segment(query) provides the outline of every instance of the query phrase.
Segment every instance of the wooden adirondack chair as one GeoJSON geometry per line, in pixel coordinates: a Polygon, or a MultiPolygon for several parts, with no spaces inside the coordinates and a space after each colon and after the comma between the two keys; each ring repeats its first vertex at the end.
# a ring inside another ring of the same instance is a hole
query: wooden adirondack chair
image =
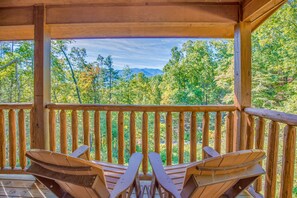
{"type": "MultiPolygon", "coordinates": [[[[204,150],[206,153],[207,159],[201,161],[185,164],[163,167],[160,155],[156,153],[150,153],[149,158],[153,171],[153,177],[151,187],[149,193],[153,198],[157,189],[162,198],[163,197],[187,198],[192,197],[196,198],[201,197],[209,198],[224,197],[235,197],[248,187],[256,178],[265,173],[265,172],[258,162],[265,158],[265,153],[261,150],[245,150],[221,155],[211,148],[206,146],[204,150]]],[[[260,195],[253,192],[252,196],[257,197],[260,195]]]]}
{"type": "Polygon", "coordinates": [[[140,187],[138,177],[138,170],[142,160],[143,155],[139,153],[135,153],[130,157],[129,166],[125,166],[108,163],[92,161],[87,161],[85,153],[88,152],[88,146],[82,146],[76,150],[76,151],[69,155],[62,154],[44,150],[32,150],[27,152],[26,155],[33,163],[27,170],[27,172],[33,175],[42,183],[50,189],[53,193],[59,197],[75,197],[79,198],[96,197],[106,198],[111,197],[111,198],[120,197],[129,197],[134,189],[137,197],[141,197],[142,193],[140,187]]]}

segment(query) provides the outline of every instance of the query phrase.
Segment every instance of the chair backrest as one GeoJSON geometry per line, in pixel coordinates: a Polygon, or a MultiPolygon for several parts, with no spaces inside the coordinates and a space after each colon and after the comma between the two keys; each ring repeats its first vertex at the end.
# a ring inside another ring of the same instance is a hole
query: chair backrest
{"type": "MultiPolygon", "coordinates": [[[[186,188],[190,182],[189,180],[195,180],[196,187],[195,192],[195,197],[218,197],[228,189],[237,183],[240,179],[256,177],[266,172],[259,166],[258,162],[265,158],[265,152],[261,150],[243,150],[240,151],[229,153],[215,157],[209,158],[195,163],[191,163],[187,168],[183,186],[186,188]]],[[[187,189],[183,189],[182,194],[189,196],[187,189]]]]}
{"type": "Polygon", "coordinates": [[[34,175],[54,180],[57,184],[67,192],[74,197],[109,197],[109,192],[106,187],[106,183],[103,170],[100,166],[85,160],[79,158],[75,158],[67,155],[44,150],[31,150],[26,152],[26,156],[31,159],[34,163],[29,167],[27,171],[34,175]]]}

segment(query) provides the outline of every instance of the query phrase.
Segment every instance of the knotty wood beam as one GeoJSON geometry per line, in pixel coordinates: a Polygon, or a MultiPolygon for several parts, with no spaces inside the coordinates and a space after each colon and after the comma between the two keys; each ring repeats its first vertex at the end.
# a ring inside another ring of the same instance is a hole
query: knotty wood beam
{"type": "Polygon", "coordinates": [[[234,97],[235,106],[240,110],[236,112],[236,116],[234,129],[235,131],[234,136],[234,149],[237,150],[241,149],[245,149],[245,143],[246,129],[245,131],[246,124],[245,115],[243,111],[245,107],[251,107],[251,58],[252,54],[251,45],[251,23],[247,22],[240,22],[235,26],[234,41],[234,87],[235,99],[234,97]]]}
{"type": "Polygon", "coordinates": [[[278,7],[288,1],[286,0],[246,0],[243,2],[242,11],[242,21],[251,22],[252,22],[265,15],[272,10],[275,11],[274,7],[275,8],[278,7]]]}
{"type": "MultiPolygon", "coordinates": [[[[238,16],[239,8],[239,4],[224,4],[214,3],[216,4],[190,3],[168,4],[167,3],[154,5],[139,4],[123,5],[63,5],[54,5],[46,7],[46,24],[51,28],[51,38],[60,39],[80,38],[135,37],[191,37],[214,38],[233,38],[234,26],[239,20],[238,16]]],[[[14,8],[0,8],[0,40],[33,39],[33,11],[32,7],[18,7],[14,8]]]]}
{"type": "Polygon", "coordinates": [[[45,107],[46,103],[50,103],[50,48],[51,44],[50,33],[45,23],[45,7],[42,5],[34,7],[34,70],[34,97],[33,120],[32,146],[33,148],[48,149],[48,128],[49,122],[48,115],[48,111],[45,107]]]}

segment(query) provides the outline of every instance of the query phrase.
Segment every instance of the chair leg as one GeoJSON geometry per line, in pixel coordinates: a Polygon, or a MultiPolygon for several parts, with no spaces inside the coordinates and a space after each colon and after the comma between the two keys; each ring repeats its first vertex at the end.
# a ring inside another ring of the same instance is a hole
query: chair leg
{"type": "Polygon", "coordinates": [[[246,188],[256,179],[259,177],[257,176],[253,177],[252,177],[239,180],[235,185],[225,192],[223,196],[232,197],[236,197],[238,195],[246,188]]]}
{"type": "Polygon", "coordinates": [[[153,175],[151,184],[149,190],[148,188],[149,198],[153,198],[155,196],[156,186],[156,180],[154,176],[155,175],[153,175]]]}

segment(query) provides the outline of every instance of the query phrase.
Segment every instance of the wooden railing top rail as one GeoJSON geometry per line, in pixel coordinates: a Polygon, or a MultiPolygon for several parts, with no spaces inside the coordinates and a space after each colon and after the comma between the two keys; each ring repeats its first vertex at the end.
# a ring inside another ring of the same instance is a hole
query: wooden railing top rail
{"type": "Polygon", "coordinates": [[[202,106],[194,105],[189,106],[183,105],[111,105],[89,104],[49,104],[45,106],[50,109],[73,110],[89,110],[110,111],[123,111],[156,112],[208,112],[229,111],[234,111],[238,108],[232,105],[206,105],[202,106]]]}
{"type": "Polygon", "coordinates": [[[297,115],[285,113],[277,111],[270,110],[257,108],[245,108],[244,110],[247,114],[261,117],[272,120],[278,122],[287,124],[293,126],[297,126],[297,115]]]}
{"type": "Polygon", "coordinates": [[[0,103],[0,109],[32,109],[33,105],[32,103],[0,103]]]}

